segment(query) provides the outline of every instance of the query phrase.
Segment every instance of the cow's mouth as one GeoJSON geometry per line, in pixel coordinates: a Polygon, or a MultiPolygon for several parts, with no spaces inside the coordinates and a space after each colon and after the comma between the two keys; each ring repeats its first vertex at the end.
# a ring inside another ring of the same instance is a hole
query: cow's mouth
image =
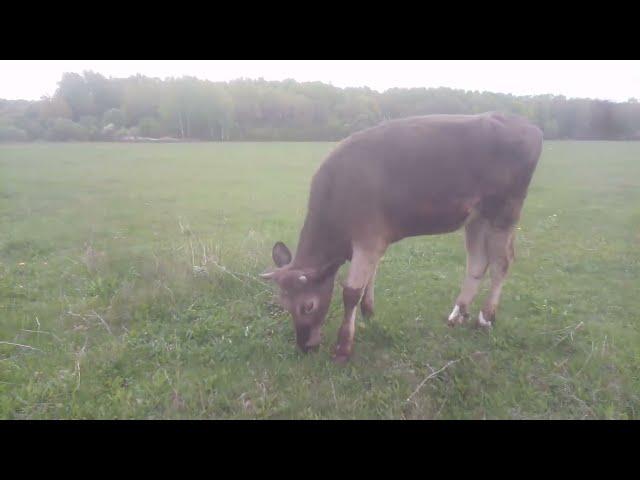
{"type": "Polygon", "coordinates": [[[317,326],[311,326],[309,327],[300,327],[296,328],[296,339],[298,346],[302,352],[306,353],[311,351],[315,352],[319,350],[319,346],[321,342],[322,337],[320,328],[317,326]]]}
{"type": "Polygon", "coordinates": [[[310,328],[305,326],[297,326],[297,324],[295,328],[296,334],[296,342],[299,348],[302,352],[306,353],[311,349],[306,345],[310,337],[310,328]]]}

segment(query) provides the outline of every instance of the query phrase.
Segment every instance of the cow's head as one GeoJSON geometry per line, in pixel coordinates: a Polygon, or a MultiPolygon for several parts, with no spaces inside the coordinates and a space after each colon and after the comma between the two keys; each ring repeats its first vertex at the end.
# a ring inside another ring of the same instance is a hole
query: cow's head
{"type": "Polygon", "coordinates": [[[331,301],[335,275],[340,265],[334,262],[315,269],[304,269],[294,268],[291,263],[292,255],[288,248],[281,242],[277,242],[273,248],[272,255],[276,268],[262,274],[261,277],[275,282],[279,287],[280,293],[279,298],[282,305],[292,316],[298,346],[304,352],[317,348],[321,339],[321,328],[325,320],[331,301]]]}

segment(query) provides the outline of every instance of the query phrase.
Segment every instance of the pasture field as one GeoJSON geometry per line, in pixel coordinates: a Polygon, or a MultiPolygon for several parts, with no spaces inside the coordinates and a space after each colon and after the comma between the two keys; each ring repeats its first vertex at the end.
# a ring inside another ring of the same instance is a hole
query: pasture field
{"type": "MultiPolygon", "coordinates": [[[[358,316],[354,357],[346,366],[333,365],[330,356],[342,315],[341,290],[336,288],[320,352],[306,355],[297,352],[290,318],[273,303],[273,287],[255,277],[271,265],[271,246],[281,239],[294,250],[305,213],[311,175],[334,144],[326,143],[78,144],[17,144],[0,146],[0,419],[241,419],[640,419],[640,142],[547,142],[525,204],[516,242],[516,260],[504,288],[496,326],[490,333],[467,326],[451,329],[445,323],[461,284],[465,266],[464,234],[410,238],[392,246],[381,263],[376,284],[376,315],[367,323],[358,316]]],[[[488,286],[486,282],[471,311],[475,318],[488,286]]]]}

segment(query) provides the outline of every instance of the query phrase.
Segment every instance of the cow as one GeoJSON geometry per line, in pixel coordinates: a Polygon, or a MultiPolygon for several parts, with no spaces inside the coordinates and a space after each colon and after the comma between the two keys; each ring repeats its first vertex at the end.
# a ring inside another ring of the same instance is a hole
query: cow
{"type": "Polygon", "coordinates": [[[451,326],[463,324],[469,317],[469,309],[486,271],[490,270],[491,290],[475,322],[479,327],[488,328],[494,325],[502,287],[514,257],[514,233],[528,189],[542,150],[543,131],[522,117],[494,112],[472,115],[427,115],[391,120],[351,135],[340,143],[325,159],[312,179],[306,217],[300,233],[295,258],[284,243],[278,241],[271,250],[275,266],[260,276],[278,284],[281,304],[292,316],[297,345],[304,352],[318,349],[321,333],[331,301],[336,273],[345,262],[350,261],[347,278],[342,284],[344,315],[333,354],[334,362],[345,363],[353,352],[356,312],[359,304],[365,319],[373,314],[375,277],[379,261],[390,245],[406,237],[452,233],[464,227],[467,256],[466,273],[460,292],[446,321],[451,326]]]}

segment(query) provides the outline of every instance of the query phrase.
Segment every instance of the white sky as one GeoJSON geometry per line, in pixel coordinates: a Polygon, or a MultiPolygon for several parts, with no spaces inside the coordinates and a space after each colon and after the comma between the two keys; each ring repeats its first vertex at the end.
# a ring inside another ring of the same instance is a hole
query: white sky
{"type": "Polygon", "coordinates": [[[298,60],[276,60],[240,61],[225,60],[209,61],[177,60],[166,61],[152,60],[40,60],[1,60],[0,65],[0,98],[13,99],[38,99],[43,95],[53,95],[63,72],[78,72],[92,70],[108,77],[125,77],[138,73],[148,76],[162,78],[187,75],[215,81],[229,81],[240,77],[273,80],[292,78],[298,81],[321,81],[338,87],[365,86],[380,91],[395,87],[444,87],[525,95],[550,93],[570,97],[596,98],[617,101],[626,101],[631,97],[640,98],[640,61],[479,61],[448,61],[298,60]]]}

